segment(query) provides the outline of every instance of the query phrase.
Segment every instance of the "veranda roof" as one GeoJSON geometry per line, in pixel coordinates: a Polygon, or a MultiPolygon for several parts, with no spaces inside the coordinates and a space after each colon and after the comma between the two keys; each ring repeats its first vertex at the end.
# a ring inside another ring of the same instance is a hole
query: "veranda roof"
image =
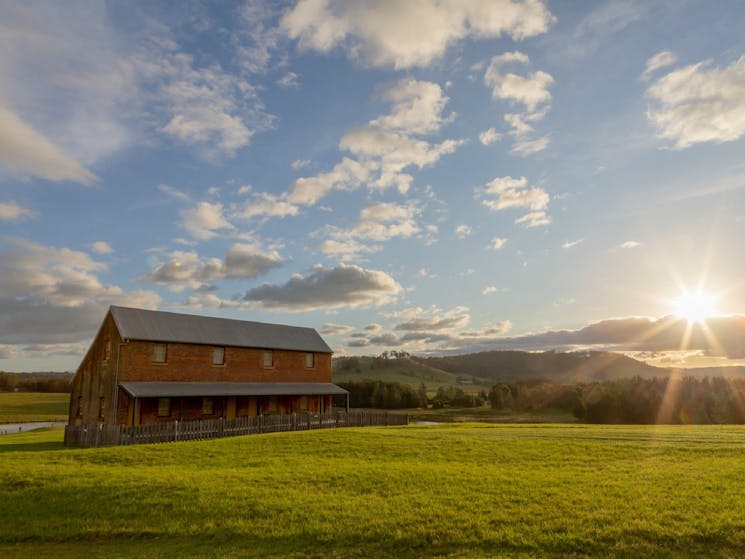
{"type": "Polygon", "coordinates": [[[209,397],[232,396],[288,396],[348,394],[348,391],[332,383],[252,383],[230,382],[122,382],[118,385],[132,397],[141,398],[164,397],[209,397]]]}

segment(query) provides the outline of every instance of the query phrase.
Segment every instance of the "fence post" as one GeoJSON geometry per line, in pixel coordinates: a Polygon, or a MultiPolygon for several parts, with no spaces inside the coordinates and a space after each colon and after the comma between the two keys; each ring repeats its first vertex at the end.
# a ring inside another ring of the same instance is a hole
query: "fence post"
{"type": "Polygon", "coordinates": [[[179,439],[179,421],[177,420],[176,419],[175,424],[174,441],[176,441],[176,443],[179,439]]]}

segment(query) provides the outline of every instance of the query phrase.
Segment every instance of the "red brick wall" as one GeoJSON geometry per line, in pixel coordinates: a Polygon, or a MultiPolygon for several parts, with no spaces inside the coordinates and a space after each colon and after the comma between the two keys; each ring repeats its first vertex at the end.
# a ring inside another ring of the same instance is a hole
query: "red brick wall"
{"type": "Polygon", "coordinates": [[[73,381],[68,420],[70,424],[113,423],[114,419],[114,397],[116,381],[115,377],[117,352],[121,339],[112,317],[108,313],[97,335],[77,371],[73,381]],[[106,342],[108,338],[110,345],[109,359],[105,359],[106,342]],[[99,414],[101,398],[104,398],[104,408],[103,419],[99,414]],[[80,414],[78,414],[78,403],[81,398],[80,414]]]}
{"type": "Polygon", "coordinates": [[[204,345],[171,343],[167,344],[167,358],[165,363],[155,363],[152,359],[154,342],[131,341],[122,347],[122,351],[119,374],[119,381],[170,381],[193,382],[331,382],[331,354],[315,353],[315,367],[309,369],[305,367],[305,352],[281,350],[273,350],[273,367],[263,368],[263,349],[225,347],[225,365],[212,365],[213,345],[204,345]]]}

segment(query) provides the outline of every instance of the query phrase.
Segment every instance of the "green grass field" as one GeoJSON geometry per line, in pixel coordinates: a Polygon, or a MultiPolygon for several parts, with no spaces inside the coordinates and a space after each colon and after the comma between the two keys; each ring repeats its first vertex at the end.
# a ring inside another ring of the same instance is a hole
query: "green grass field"
{"type": "Polygon", "coordinates": [[[0,392],[0,424],[22,422],[51,421],[66,421],[68,417],[68,411],[70,395],[66,393],[37,393],[15,392],[6,393],[0,392]]]}
{"type": "Polygon", "coordinates": [[[63,449],[59,429],[0,437],[0,557],[335,557],[742,557],[745,543],[745,427],[670,427],[450,424],[446,425],[331,430],[263,435],[199,442],[81,450],[63,449]]]}

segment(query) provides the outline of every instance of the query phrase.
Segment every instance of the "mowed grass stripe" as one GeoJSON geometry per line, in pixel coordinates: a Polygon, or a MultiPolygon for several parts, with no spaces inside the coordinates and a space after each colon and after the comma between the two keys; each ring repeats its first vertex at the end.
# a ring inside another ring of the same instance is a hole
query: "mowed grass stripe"
{"type": "Polygon", "coordinates": [[[199,442],[83,450],[57,448],[60,431],[7,436],[0,440],[0,553],[12,556],[77,556],[95,549],[110,556],[297,557],[466,557],[477,556],[738,557],[745,545],[745,427],[520,426],[468,424],[296,432],[199,442]]]}

